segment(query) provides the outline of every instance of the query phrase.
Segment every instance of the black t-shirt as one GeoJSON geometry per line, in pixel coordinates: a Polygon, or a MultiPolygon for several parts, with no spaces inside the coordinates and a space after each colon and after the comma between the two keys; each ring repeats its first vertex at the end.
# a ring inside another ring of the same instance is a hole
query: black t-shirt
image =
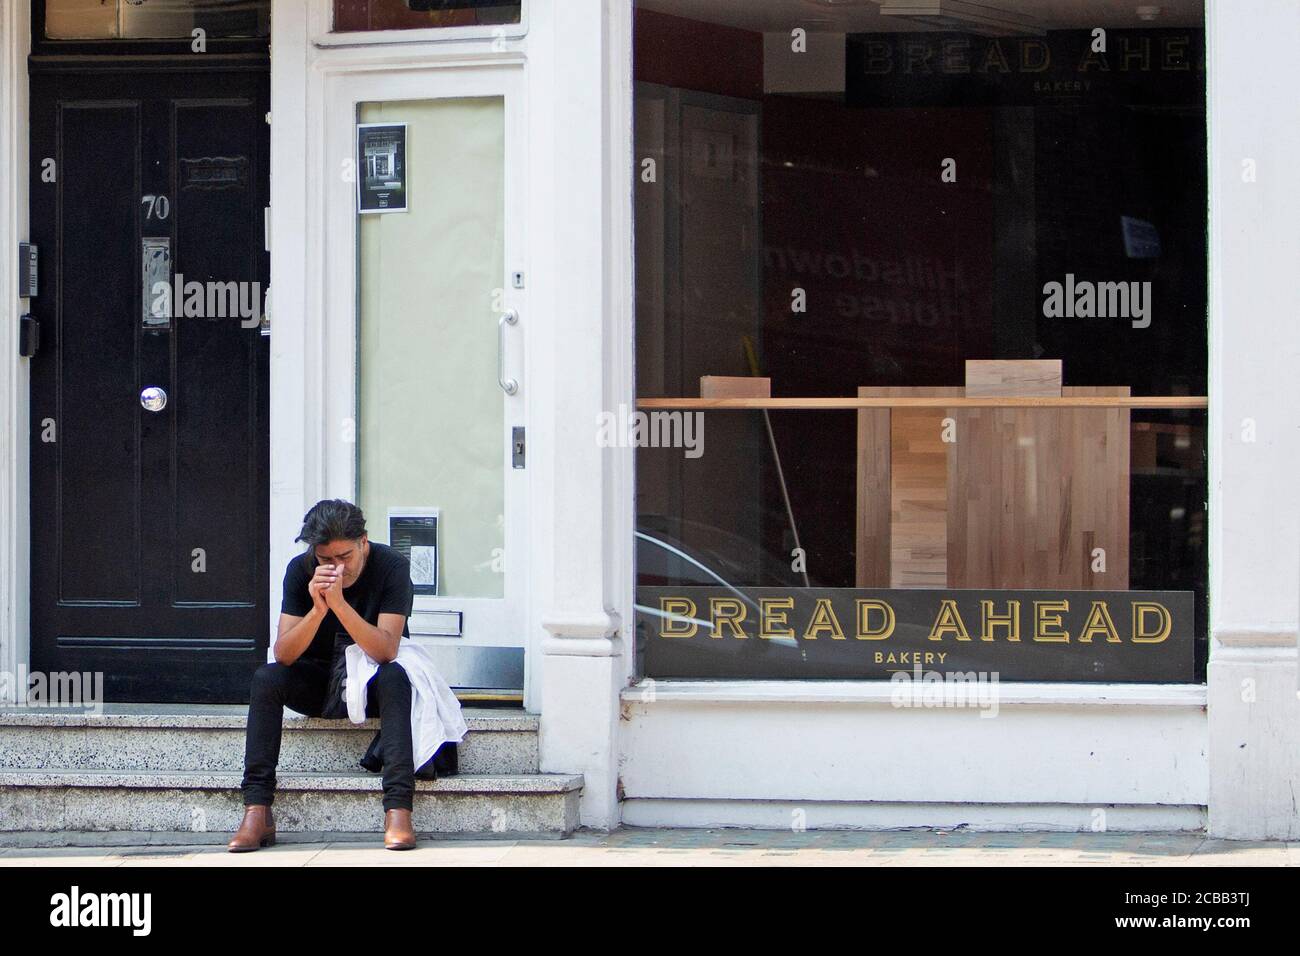
{"type": "MultiPolygon", "coordinates": [[[[408,559],[395,549],[382,543],[371,541],[369,556],[357,581],[343,590],[344,599],[364,620],[377,626],[380,613],[403,614],[407,619],[402,632],[404,637],[409,637],[409,617],[412,611],[414,594],[408,559]]],[[[291,560],[286,569],[283,584],[282,613],[303,618],[310,612],[313,602],[307,588],[318,566],[314,551],[309,549],[291,560]]],[[[336,635],[343,647],[354,642],[331,609],[323,619],[315,636],[303,656],[329,662],[333,659],[336,635]]]]}

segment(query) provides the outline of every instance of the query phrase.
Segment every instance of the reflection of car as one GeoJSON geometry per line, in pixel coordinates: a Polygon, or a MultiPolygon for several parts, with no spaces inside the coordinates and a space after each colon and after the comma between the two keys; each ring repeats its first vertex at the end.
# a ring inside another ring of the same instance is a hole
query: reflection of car
{"type": "Polygon", "coordinates": [[[765,551],[760,542],[703,523],[654,515],[640,515],[636,532],[637,642],[638,667],[648,676],[699,676],[701,669],[712,676],[730,676],[732,667],[744,664],[735,676],[743,675],[755,656],[770,659],[792,654],[802,660],[803,651],[792,637],[778,636],[760,641],[657,642],[654,666],[645,656],[653,621],[663,618],[708,629],[709,621],[662,611],[655,595],[658,588],[710,588],[715,595],[730,595],[746,606],[746,615],[755,620],[762,614],[753,590],[758,588],[790,591],[817,584],[807,581],[803,572],[792,569],[790,556],[765,551]],[[677,656],[685,655],[690,665],[677,656]]]}
{"type": "Polygon", "coordinates": [[[636,566],[637,584],[641,586],[679,585],[744,587],[795,587],[816,586],[816,582],[807,580],[802,572],[794,570],[788,555],[763,550],[762,543],[712,526],[684,519],[671,519],[658,515],[641,515],[638,519],[636,538],[636,566]]]}

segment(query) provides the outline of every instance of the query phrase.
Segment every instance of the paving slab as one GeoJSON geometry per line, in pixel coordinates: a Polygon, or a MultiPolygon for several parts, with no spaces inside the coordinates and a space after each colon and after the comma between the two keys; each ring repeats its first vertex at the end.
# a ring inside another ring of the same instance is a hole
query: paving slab
{"type": "Polygon", "coordinates": [[[572,867],[757,866],[1009,867],[1300,866],[1300,843],[1224,841],[1186,833],[975,833],[960,831],[766,831],[762,830],[622,828],[611,832],[578,830],[568,839],[505,838],[481,835],[422,838],[416,850],[397,852],[384,849],[377,834],[309,834],[253,853],[229,854],[223,844],[187,845],[183,835],[146,834],[138,846],[11,848],[0,850],[0,867],[47,866],[107,867],[372,866],[572,867]]]}

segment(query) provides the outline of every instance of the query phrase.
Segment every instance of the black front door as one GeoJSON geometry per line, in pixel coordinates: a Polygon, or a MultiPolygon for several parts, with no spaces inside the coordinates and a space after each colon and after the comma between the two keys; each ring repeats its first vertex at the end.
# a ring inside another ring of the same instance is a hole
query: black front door
{"type": "Polygon", "coordinates": [[[251,671],[265,658],[268,636],[268,342],[258,325],[269,276],[263,219],[267,203],[269,78],[265,69],[179,71],[173,67],[123,68],[64,67],[31,75],[31,235],[41,252],[40,294],[31,303],[40,328],[40,348],[31,361],[31,627],[33,671],[102,671],[108,701],[246,702],[251,671]]]}

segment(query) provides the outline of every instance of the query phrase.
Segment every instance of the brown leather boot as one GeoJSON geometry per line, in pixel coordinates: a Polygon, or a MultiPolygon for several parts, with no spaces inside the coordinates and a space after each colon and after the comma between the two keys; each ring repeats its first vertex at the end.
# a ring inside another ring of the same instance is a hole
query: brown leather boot
{"type": "Polygon", "coordinates": [[[245,807],[245,812],[239,828],[228,844],[228,851],[233,852],[245,852],[254,851],[263,846],[274,846],[276,837],[275,827],[270,805],[250,805],[245,807]]]}
{"type": "Polygon", "coordinates": [[[412,810],[396,808],[385,811],[385,820],[384,844],[386,849],[397,850],[412,849],[416,847],[416,836],[412,823],[412,810]]]}

